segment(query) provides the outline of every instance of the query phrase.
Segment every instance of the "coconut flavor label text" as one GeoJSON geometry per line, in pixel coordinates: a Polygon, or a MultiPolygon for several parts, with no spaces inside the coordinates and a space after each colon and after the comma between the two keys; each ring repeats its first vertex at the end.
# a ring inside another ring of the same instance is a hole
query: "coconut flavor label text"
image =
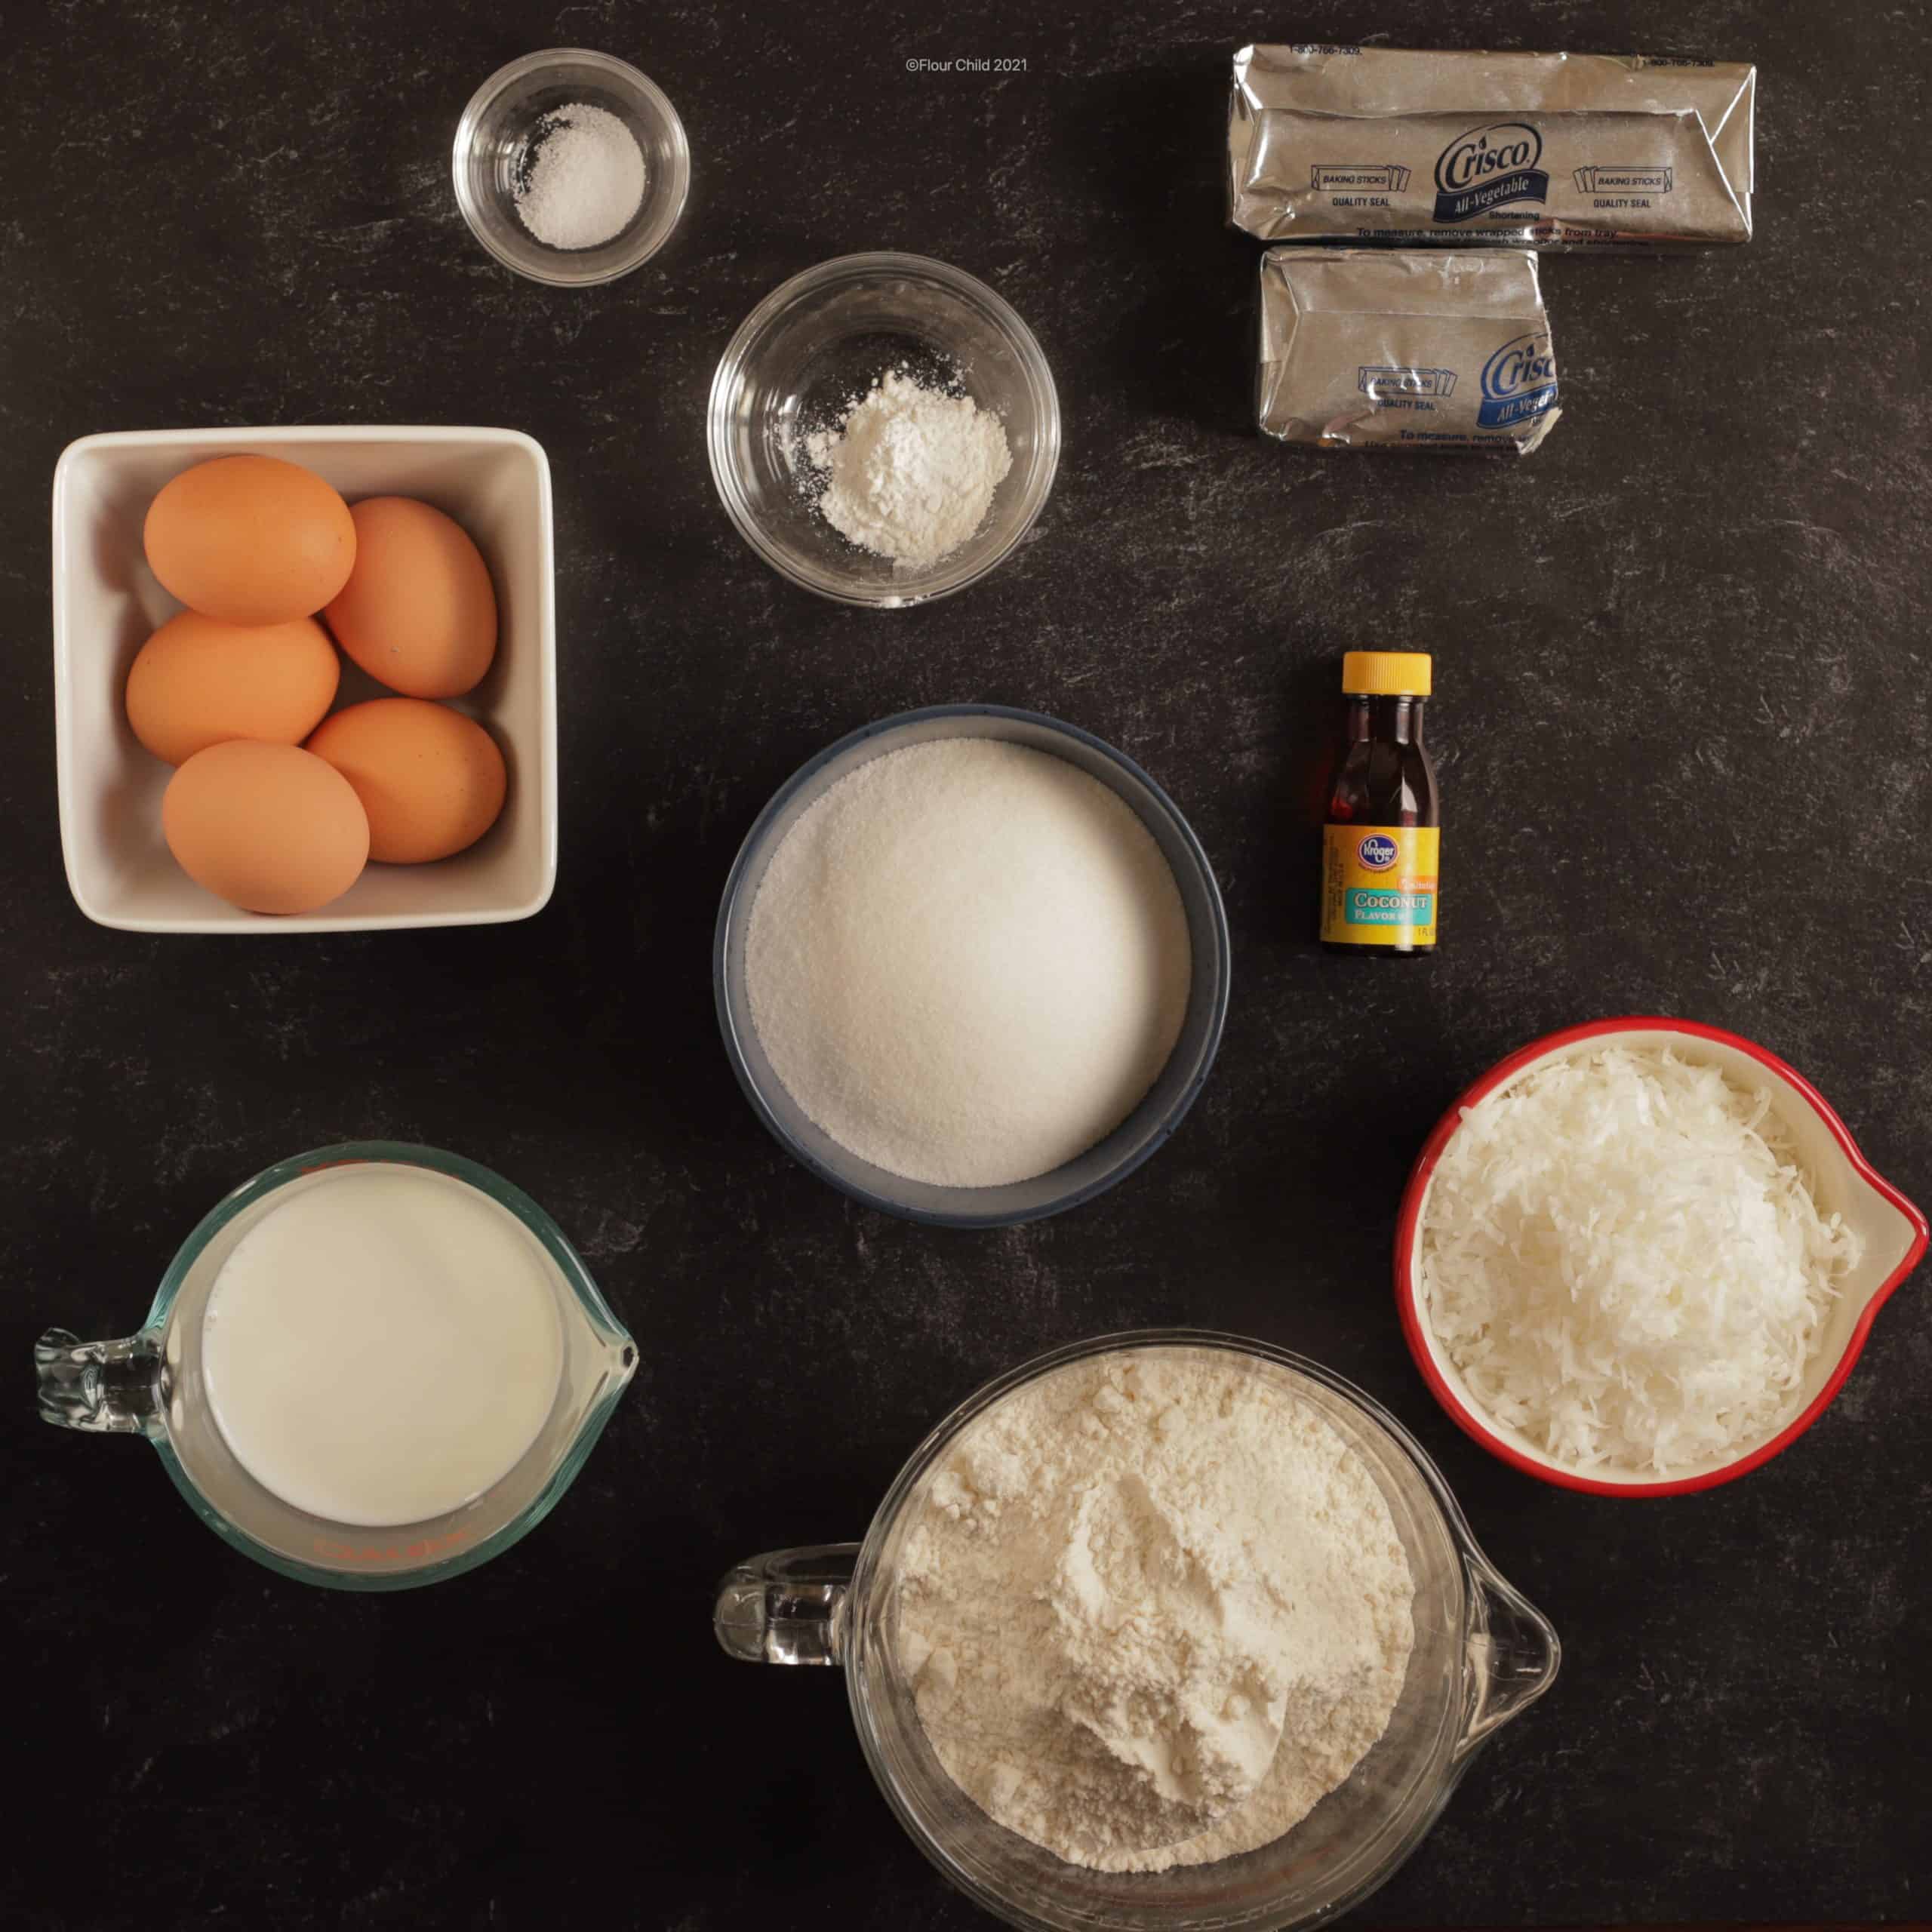
{"type": "Polygon", "coordinates": [[[1320,936],[1323,942],[1367,946],[1423,947],[1435,943],[1440,837],[1438,828],[1332,825],[1325,827],[1320,936]]]}

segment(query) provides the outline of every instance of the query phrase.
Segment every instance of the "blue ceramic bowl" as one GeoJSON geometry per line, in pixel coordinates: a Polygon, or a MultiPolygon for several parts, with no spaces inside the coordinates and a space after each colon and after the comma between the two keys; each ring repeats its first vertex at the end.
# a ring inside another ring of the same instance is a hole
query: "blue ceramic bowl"
{"type": "Polygon", "coordinates": [[[780,788],[754,824],[730,871],[717,923],[714,950],[715,995],[724,1047],[740,1084],[760,1118],[789,1152],[819,1177],[869,1207],[933,1226],[986,1228],[1005,1226],[1060,1213],[1094,1198],[1140,1167],[1172,1134],[1204,1084],[1221,1037],[1230,992],[1229,937],[1218,887],[1205,852],[1175,804],[1145,771],[1121,752],[1077,727],[1031,712],[989,705],[952,705],[903,713],[862,728],[817,755],[780,788]],[[1139,815],[1169,863],[1183,903],[1192,948],[1192,986],[1182,1029],[1165,1067],[1138,1107],[1109,1135],[1070,1162],[1027,1180],[982,1189],[940,1186],[897,1176],[852,1154],[811,1121],[777,1078],[752,1026],[746,983],[746,937],[752,906],[774,851],[801,814],[856,767],[889,752],[942,738],[986,737],[1021,744],[1065,758],[1115,792],[1139,815]]]}

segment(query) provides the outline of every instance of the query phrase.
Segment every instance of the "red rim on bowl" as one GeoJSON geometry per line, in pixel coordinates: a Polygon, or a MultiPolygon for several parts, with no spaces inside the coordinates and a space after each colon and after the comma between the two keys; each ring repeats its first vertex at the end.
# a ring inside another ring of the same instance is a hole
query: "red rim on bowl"
{"type": "Polygon", "coordinates": [[[1878,1312],[1927,1252],[1929,1232],[1925,1214],[1874,1170],[1835,1112],[1807,1080],[1777,1057],[1747,1039],[1721,1029],[1666,1017],[1624,1017],[1560,1029],[1532,1041],[1497,1063],[1459,1097],[1440,1119],[1417,1158],[1404,1192],[1395,1244],[1395,1283],[1403,1335],[1415,1363],[1435,1398],[1461,1429],[1500,1460],[1548,1483],[1595,1494],[1618,1497],[1662,1497],[1703,1491],[1743,1476],[1779,1454],[1808,1429],[1836,1395],[1860,1357],[1878,1312]],[[1798,1417],[1767,1441],[1718,1469],[1683,1478],[1653,1481],[1610,1481],[1526,1455],[1500,1437],[1441,1374],[1430,1352],[1415,1263],[1423,1205],[1435,1169],[1466,1111],[1535,1062],[1587,1041],[1614,1035],[1645,1032],[1674,1033],[1730,1048],[1758,1063],[1808,1104],[1839,1147],[1855,1175],[1904,1218],[1914,1233],[1902,1259],[1866,1302],[1839,1358],[1820,1390],[1798,1417]]]}

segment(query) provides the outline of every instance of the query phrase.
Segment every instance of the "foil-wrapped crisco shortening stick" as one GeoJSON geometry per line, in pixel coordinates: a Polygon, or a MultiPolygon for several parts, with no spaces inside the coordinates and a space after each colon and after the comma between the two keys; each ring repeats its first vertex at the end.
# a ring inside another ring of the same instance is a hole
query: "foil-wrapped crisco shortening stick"
{"type": "Polygon", "coordinates": [[[1256,418],[1261,430],[1286,441],[1330,449],[1527,454],[1543,441],[1558,418],[1557,372],[1534,254],[1521,251],[1306,250],[1274,247],[1261,257],[1256,418]]]}
{"type": "Polygon", "coordinates": [[[1229,201],[1232,224],[1268,242],[1554,249],[1672,248],[1743,242],[1751,237],[1755,68],[1746,63],[1558,54],[1412,51],[1358,46],[1252,45],[1235,54],[1229,124],[1229,201]]]}

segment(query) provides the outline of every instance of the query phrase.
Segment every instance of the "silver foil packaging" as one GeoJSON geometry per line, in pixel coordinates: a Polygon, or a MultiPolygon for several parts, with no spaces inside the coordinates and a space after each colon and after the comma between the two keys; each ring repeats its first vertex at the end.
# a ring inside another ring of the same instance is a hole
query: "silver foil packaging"
{"type": "Polygon", "coordinates": [[[1260,429],[1285,441],[1327,448],[1528,454],[1546,437],[1559,417],[1557,371],[1534,254],[1519,251],[1305,250],[1272,248],[1260,259],[1257,417],[1260,429]]]}
{"type": "Polygon", "coordinates": [[[1269,242],[1559,249],[1669,248],[1745,242],[1752,233],[1755,69],[1749,64],[1563,54],[1415,51],[1343,45],[1251,45],[1235,54],[1229,128],[1230,220],[1235,226],[1269,242]]]}

